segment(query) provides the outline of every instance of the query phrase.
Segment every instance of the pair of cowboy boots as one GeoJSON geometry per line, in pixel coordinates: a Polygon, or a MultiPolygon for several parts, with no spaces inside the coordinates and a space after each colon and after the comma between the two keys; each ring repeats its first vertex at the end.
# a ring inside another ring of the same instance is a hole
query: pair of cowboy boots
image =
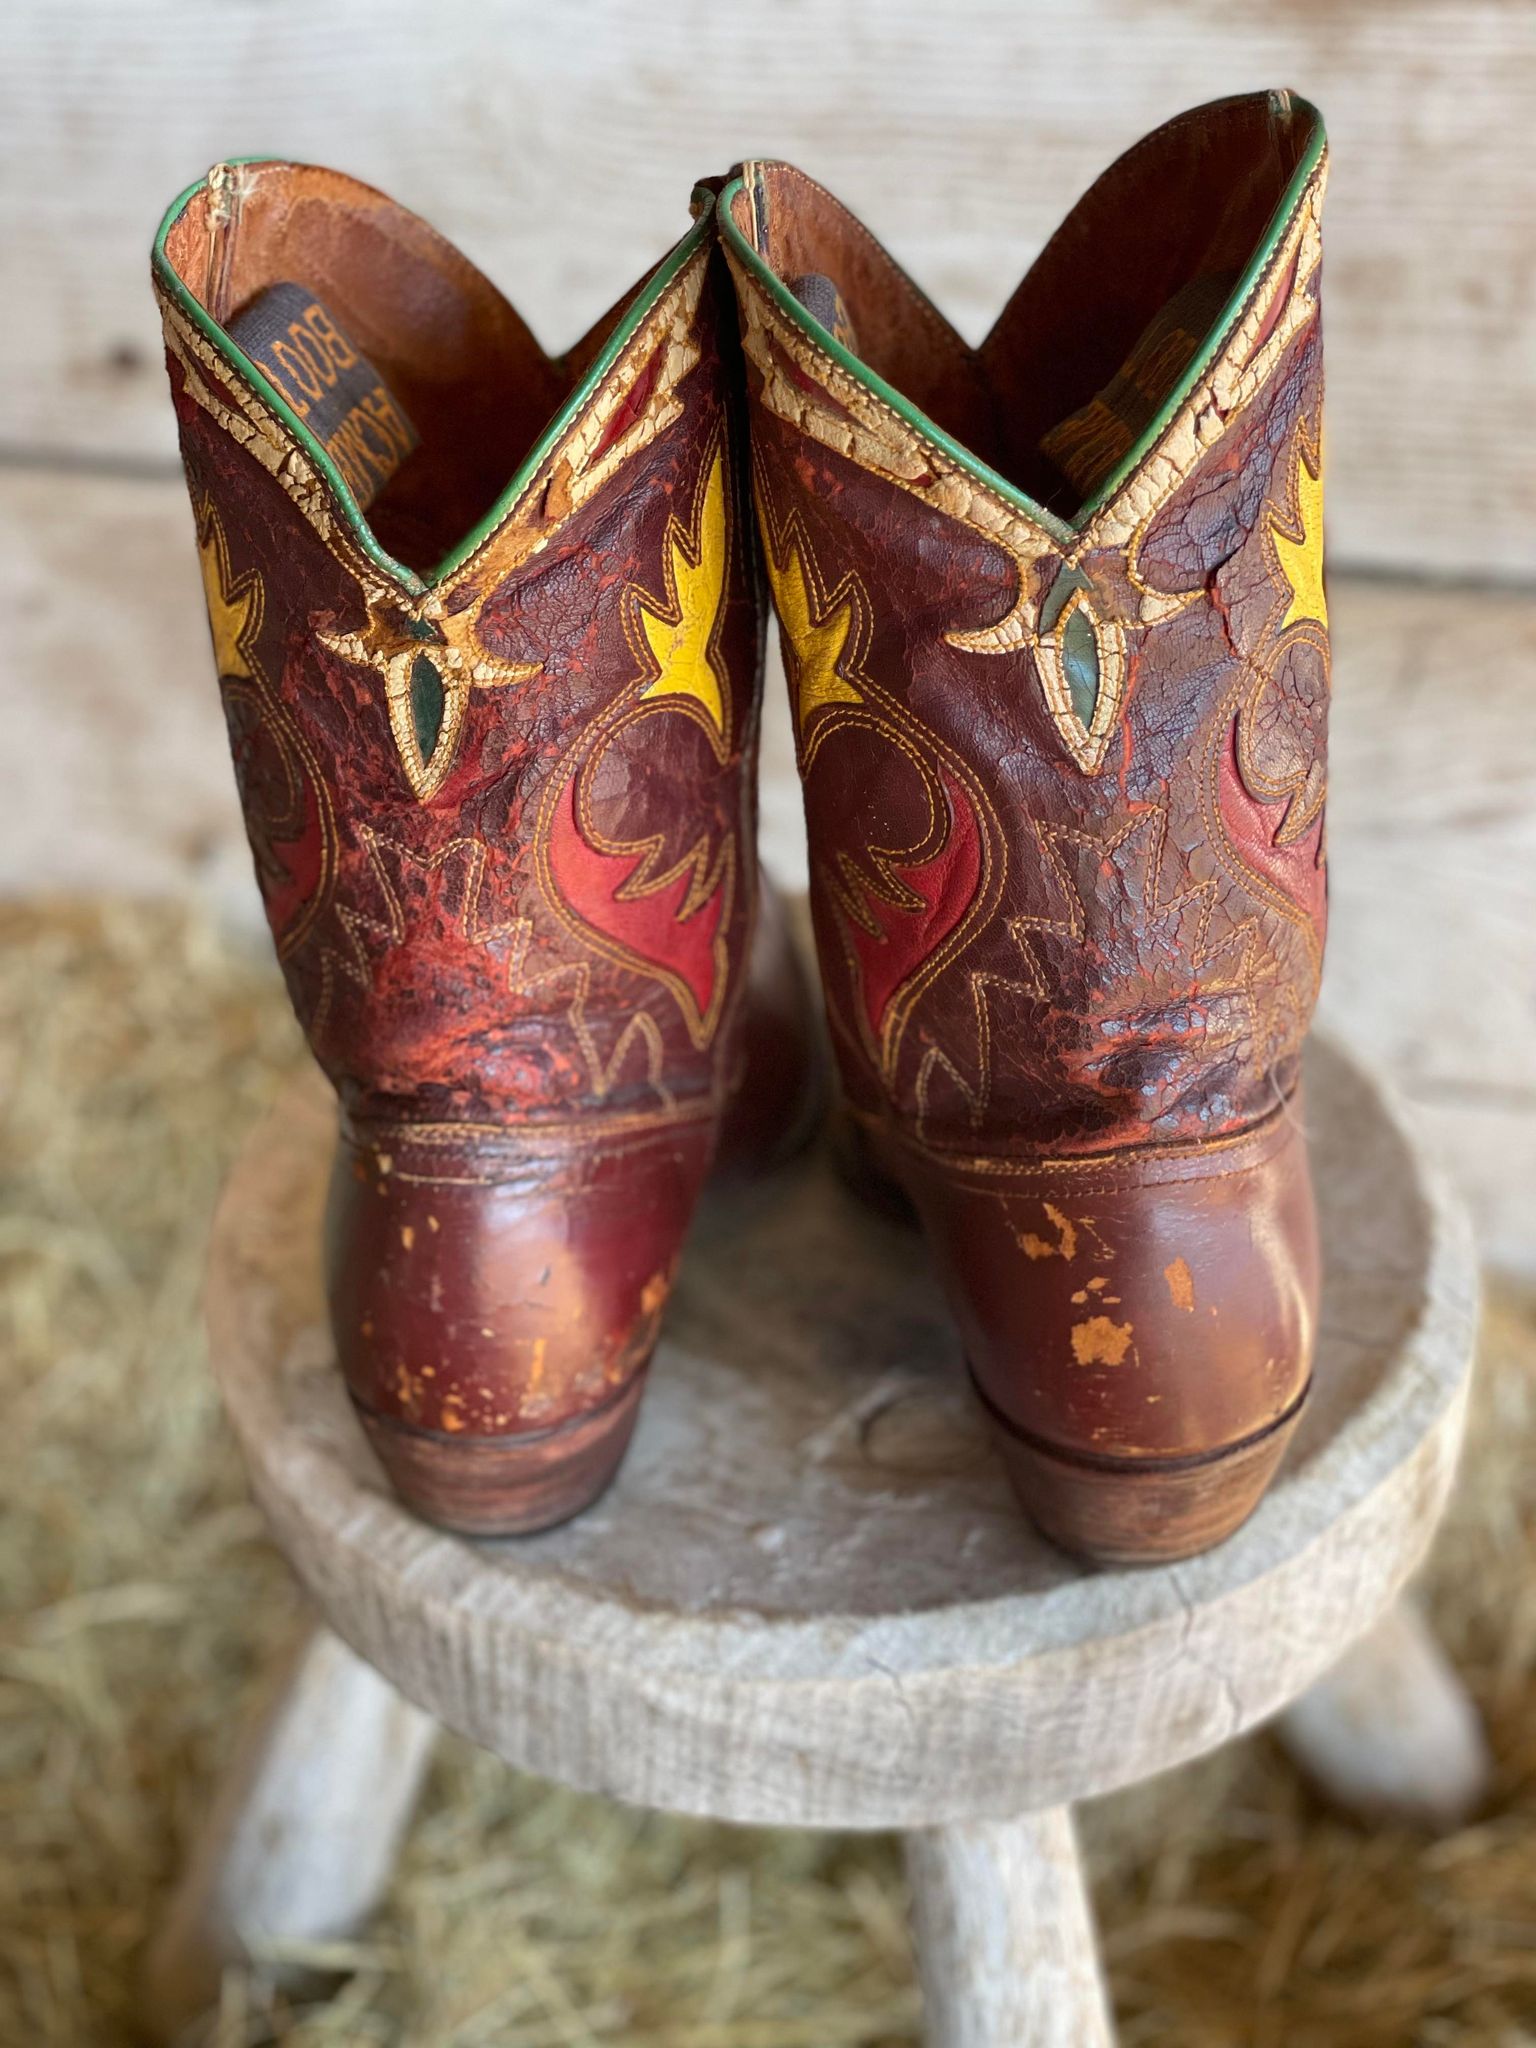
{"type": "Polygon", "coordinates": [[[978,350],[967,346],[849,213],[791,166],[760,161],[695,192],[693,229],[567,356],[550,361],[497,290],[421,221],[350,178],[285,162],[222,165],[173,204],[155,246],[155,272],[227,718],[258,878],[295,1011],[342,1104],[325,1248],[336,1352],[357,1410],[397,1491],[431,1519],[474,1533],[546,1527],[590,1502],[622,1458],[687,1226],[709,1173],[766,1166],[807,1137],[818,1113],[816,1038],[782,916],[756,871],[754,793],[765,581],[780,620],[806,802],[813,922],[849,1146],[862,1172],[915,1210],[949,1294],[971,1371],[1021,1501],[1052,1538],[1096,1560],[1171,1559],[1217,1542],[1254,1508],[1307,1396],[1319,1275],[1298,1073],[1322,957],[1327,619],[1321,576],[1319,222],[1326,154],[1316,111],[1284,92],[1226,100],[1171,121],[1118,161],[1071,212],[978,350]]]}

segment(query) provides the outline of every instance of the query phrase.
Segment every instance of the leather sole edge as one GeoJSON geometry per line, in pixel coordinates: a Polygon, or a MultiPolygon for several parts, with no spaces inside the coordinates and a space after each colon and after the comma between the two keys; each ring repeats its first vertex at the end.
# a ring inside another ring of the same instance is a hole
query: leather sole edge
{"type": "Polygon", "coordinates": [[[1133,1460],[1081,1454],[1044,1444],[1008,1420],[970,1377],[987,1417],[1014,1493],[1036,1527],[1058,1547],[1103,1566],[1151,1565],[1175,1562],[1214,1548],[1237,1530],[1257,1508],[1286,1451],[1311,1391],[1310,1381],[1282,1415],[1251,1436],[1211,1452],[1176,1458],[1133,1460]]]}
{"type": "Polygon", "coordinates": [[[536,1533],[559,1525],[590,1507],[614,1480],[632,1437],[647,1374],[642,1370],[600,1408],[548,1430],[501,1436],[447,1436],[378,1414],[353,1396],[352,1405],[397,1497],[421,1518],[451,1533],[477,1537],[503,1537],[536,1533]]]}

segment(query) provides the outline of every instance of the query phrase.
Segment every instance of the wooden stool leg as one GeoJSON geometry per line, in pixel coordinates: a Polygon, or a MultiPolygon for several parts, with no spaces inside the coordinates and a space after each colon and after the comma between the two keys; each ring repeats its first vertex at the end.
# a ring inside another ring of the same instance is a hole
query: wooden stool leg
{"type": "Polygon", "coordinates": [[[1464,1823],[1486,1796],[1493,1767],[1482,1722],[1461,1680],[1415,1606],[1405,1599],[1278,1720],[1277,1732],[1288,1752],[1327,1797],[1360,1819],[1399,1821],[1446,1830],[1464,1823]]]}
{"type": "Polygon", "coordinates": [[[918,1962],[924,1997],[928,2048],[1109,2048],[1112,2038],[1106,1995],[1096,1950],[1091,1913],[1069,1808],[1061,1807],[1003,1823],[961,1824],[908,1834],[905,1840],[918,1962]]]}
{"type": "Polygon", "coordinates": [[[148,1960],[144,1981],[146,2017],[155,2037],[172,2041],[188,2022],[217,2004],[223,1968],[269,1946],[333,1941],[352,1933],[374,1909],[387,1884],[431,1754],[438,1724],[410,1704],[329,1631],[319,1626],[306,1638],[247,1735],[217,1798],[148,1960]]]}

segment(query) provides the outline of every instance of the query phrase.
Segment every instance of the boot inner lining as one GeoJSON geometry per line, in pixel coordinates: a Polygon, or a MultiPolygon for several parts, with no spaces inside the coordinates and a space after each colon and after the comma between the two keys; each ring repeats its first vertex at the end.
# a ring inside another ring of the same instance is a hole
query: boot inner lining
{"type": "Polygon", "coordinates": [[[226,331],[274,285],[297,284],[313,295],[377,371],[420,440],[370,505],[365,516],[381,548],[420,574],[428,574],[485,516],[636,294],[628,293],[565,357],[549,359],[508,301],[482,273],[424,221],[363,183],[317,167],[287,163],[228,166],[217,193],[200,187],[166,236],[166,254],[180,281],[226,331]]]}
{"type": "Polygon", "coordinates": [[[1220,101],[1164,124],[1112,165],[1077,204],[1027,274],[979,349],[971,348],[855,218],[821,187],[787,164],[754,164],[733,204],[735,222],[771,268],[806,304],[839,301],[845,342],[866,364],[942,428],[1057,516],[1072,518],[1091,500],[1185,378],[1266,236],[1317,128],[1314,111],[1285,92],[1220,101]]]}

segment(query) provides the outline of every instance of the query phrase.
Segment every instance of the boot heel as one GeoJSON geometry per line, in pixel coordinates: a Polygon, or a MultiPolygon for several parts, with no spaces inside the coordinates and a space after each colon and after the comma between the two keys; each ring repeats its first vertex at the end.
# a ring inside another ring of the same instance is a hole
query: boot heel
{"type": "Polygon", "coordinates": [[[1002,1416],[977,1388],[1014,1493],[1035,1526],[1061,1549],[1105,1567],[1172,1563],[1212,1548],[1234,1533],[1256,1509],[1289,1444],[1306,1399],[1306,1390],[1285,1415],[1255,1437],[1204,1456],[1183,1459],[1099,1460],[1067,1454],[1033,1440],[1002,1416]]]}
{"type": "Polygon", "coordinates": [[[551,1528],[577,1515],[599,1498],[615,1478],[633,1432],[646,1376],[642,1370],[607,1406],[545,1431],[495,1437],[460,1438],[423,1429],[373,1412],[354,1396],[354,1408],[395,1492],[410,1509],[439,1527],[471,1537],[515,1536],[551,1528]]]}
{"type": "Polygon", "coordinates": [[[333,1170],[326,1219],[328,1301],[336,1355],[347,1389],[388,1477],[406,1503],[422,1517],[463,1534],[506,1535],[546,1528],[578,1513],[613,1479],[632,1432],[685,1226],[707,1168],[712,1127],[702,1120],[599,1148],[562,1139],[540,1149],[535,1133],[418,1136],[406,1127],[364,1142],[344,1131],[333,1170]]]}

